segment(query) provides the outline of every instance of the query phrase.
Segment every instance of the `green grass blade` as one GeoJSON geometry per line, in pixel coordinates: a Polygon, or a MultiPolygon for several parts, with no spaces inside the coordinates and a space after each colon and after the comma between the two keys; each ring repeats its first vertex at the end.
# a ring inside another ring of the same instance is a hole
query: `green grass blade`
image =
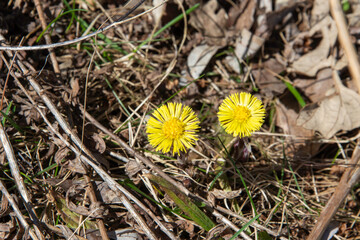
{"type": "Polygon", "coordinates": [[[50,22],[47,26],[41,33],[36,40],[36,42],[39,42],[42,37],[46,32],[52,25],[52,24],[56,22],[62,17],[70,13],[77,11],[83,11],[87,12],[87,10],[83,9],[71,9],[73,10],[69,10],[63,13],[60,13],[55,19],[50,22]]]}
{"type": "Polygon", "coordinates": [[[224,171],[221,170],[221,172],[220,170],[212,181],[209,186],[208,191],[211,191],[216,181],[221,177],[224,172],[224,171]]]}
{"type": "MultiPolygon", "coordinates": [[[[22,133],[24,133],[24,129],[23,131],[20,126],[5,113],[1,111],[0,111],[4,118],[5,119],[8,121],[9,121],[10,125],[11,125],[18,131],[22,133]]],[[[5,121],[2,121],[4,127],[4,123],[3,122],[5,121]]]]}
{"type": "Polygon", "coordinates": [[[306,103],[299,92],[296,89],[293,85],[286,81],[284,81],[285,84],[289,90],[293,95],[296,99],[301,107],[303,107],[307,104],[306,103]]]}
{"type": "Polygon", "coordinates": [[[223,143],[219,137],[219,140],[221,143],[228,157],[237,173],[240,178],[241,181],[249,198],[249,200],[253,209],[254,213],[257,214],[256,208],[254,202],[250,193],[248,189],[245,181],[240,171],[237,167],[234,161],[228,151],[226,147],[223,143]]]}
{"type": "Polygon", "coordinates": [[[242,232],[248,227],[256,220],[259,218],[261,214],[258,214],[247,223],[238,231],[228,240],[233,240],[237,238],[241,232],[242,232]]]}
{"type": "Polygon", "coordinates": [[[161,189],[167,193],[167,194],[183,212],[191,218],[191,219],[205,230],[208,231],[215,227],[215,223],[202,211],[183,193],[179,190],[173,185],[164,179],[160,177],[149,174],[144,175],[149,178],[153,182],[159,185],[161,189]]]}
{"type": "MultiPolygon", "coordinates": [[[[184,18],[184,14],[181,14],[175,18],[165,25],[152,36],[148,38],[139,45],[134,51],[135,52],[137,52],[140,48],[148,43],[152,39],[156,37],[165,30],[178,22],[184,18]]],[[[192,12],[197,9],[200,5],[199,3],[197,4],[196,4],[187,10],[185,11],[186,15],[190,14],[192,12]]]]}

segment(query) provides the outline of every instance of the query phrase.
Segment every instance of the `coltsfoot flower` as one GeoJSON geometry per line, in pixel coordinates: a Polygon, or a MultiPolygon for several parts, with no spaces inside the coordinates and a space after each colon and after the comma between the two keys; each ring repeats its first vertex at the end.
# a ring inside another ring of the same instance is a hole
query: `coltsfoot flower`
{"type": "Polygon", "coordinates": [[[172,149],[172,154],[179,153],[181,151],[186,152],[187,149],[194,145],[197,138],[196,132],[198,131],[199,125],[199,121],[195,114],[190,107],[184,106],[180,103],[169,103],[155,110],[152,115],[153,115],[148,121],[146,130],[150,144],[158,151],[160,150],[164,153],[170,152],[172,149]]]}
{"type": "Polygon", "coordinates": [[[239,136],[240,138],[244,137],[249,136],[255,131],[259,130],[263,123],[264,122],[265,112],[262,102],[255,97],[248,93],[242,92],[240,93],[236,93],[229,96],[223,101],[219,108],[218,115],[220,125],[224,128],[226,132],[233,135],[234,137],[239,136]]]}

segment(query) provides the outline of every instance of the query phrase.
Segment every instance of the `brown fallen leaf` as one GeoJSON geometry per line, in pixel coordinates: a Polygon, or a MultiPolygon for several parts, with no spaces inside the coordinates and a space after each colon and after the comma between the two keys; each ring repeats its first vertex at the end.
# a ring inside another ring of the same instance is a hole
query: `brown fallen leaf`
{"type": "Polygon", "coordinates": [[[239,62],[244,59],[253,57],[265,42],[265,39],[262,38],[255,35],[251,32],[245,28],[243,28],[240,35],[236,40],[235,47],[235,56],[227,56],[226,59],[227,64],[237,73],[240,73],[241,71],[239,62]]]}
{"type": "Polygon", "coordinates": [[[282,128],[284,133],[290,135],[288,143],[290,145],[286,146],[285,153],[288,155],[292,155],[295,157],[304,159],[309,157],[318,151],[319,144],[315,144],[311,142],[307,142],[306,138],[307,139],[311,139],[314,135],[314,131],[306,129],[304,127],[296,125],[297,116],[298,118],[298,113],[292,109],[287,107],[282,103],[278,99],[276,102],[276,126],[282,128]]]}
{"type": "Polygon", "coordinates": [[[191,76],[195,79],[197,79],[204,70],[211,59],[215,54],[219,48],[218,46],[210,46],[206,44],[198,46],[196,46],[190,53],[187,59],[187,64],[189,68],[191,76]]]}
{"type": "Polygon", "coordinates": [[[322,34],[322,39],[319,45],[313,50],[302,56],[298,59],[294,61],[289,71],[293,71],[307,76],[315,76],[317,72],[321,69],[331,66],[333,62],[333,58],[329,54],[331,49],[334,45],[337,37],[337,29],[334,21],[333,21],[329,15],[317,24],[310,30],[309,35],[312,36],[320,30],[322,34]]]}
{"type": "Polygon", "coordinates": [[[242,29],[239,36],[236,40],[235,47],[235,56],[227,56],[226,59],[227,64],[232,68],[235,72],[240,73],[239,61],[248,58],[252,58],[264,44],[266,40],[270,37],[276,25],[288,14],[296,9],[296,6],[302,2],[296,2],[288,6],[282,8],[276,11],[268,11],[258,15],[257,18],[258,25],[255,31],[250,31],[246,28],[242,29]]]}
{"type": "Polygon", "coordinates": [[[211,45],[222,46],[226,45],[225,29],[227,20],[227,15],[224,9],[218,4],[217,0],[210,0],[199,8],[196,12],[190,16],[189,24],[202,33],[205,38],[207,43],[211,45]]]}
{"type": "MultiPolygon", "coordinates": [[[[152,12],[153,18],[154,16],[155,23],[160,22],[161,19],[163,15],[166,8],[166,4],[164,4],[158,8],[153,10],[152,12]]],[[[157,6],[161,4],[164,1],[160,0],[154,0],[152,1],[153,5],[153,6],[157,6]]]]}
{"type": "Polygon", "coordinates": [[[78,201],[83,201],[84,195],[86,190],[86,186],[82,185],[74,185],[70,187],[66,193],[66,206],[71,212],[84,216],[92,218],[104,218],[105,216],[109,217],[109,210],[104,207],[100,202],[91,202],[91,205],[88,207],[84,205],[80,204],[74,204],[80,202],[78,201]]]}
{"type": "Polygon", "coordinates": [[[230,9],[229,14],[229,19],[228,23],[230,27],[235,25],[235,31],[240,31],[245,28],[245,29],[250,30],[254,22],[254,14],[256,9],[257,1],[253,0],[247,0],[245,1],[241,1],[240,6],[237,8],[234,7],[230,9]]]}
{"type": "Polygon", "coordinates": [[[295,79],[294,82],[294,87],[299,88],[304,94],[306,96],[312,101],[310,102],[318,102],[325,98],[326,94],[326,93],[329,89],[333,88],[332,71],[329,67],[325,69],[319,70],[319,71],[316,76],[316,79],[311,78],[303,79],[295,79]]]}
{"type": "Polygon", "coordinates": [[[354,91],[343,86],[339,77],[335,70],[333,73],[333,77],[336,88],[336,93],[329,96],[316,105],[310,105],[301,110],[299,117],[297,120],[297,124],[305,128],[318,131],[326,138],[330,138],[337,132],[341,130],[348,131],[358,127],[360,127],[360,96],[354,91]]]}
{"type": "MultiPolygon", "coordinates": [[[[52,190],[49,190],[48,194],[46,195],[49,202],[53,203],[54,204],[57,211],[61,217],[68,227],[75,229],[76,229],[81,221],[80,220],[80,215],[71,211],[67,206],[66,204],[66,200],[61,195],[56,192],[52,190]]],[[[91,229],[95,229],[97,228],[95,223],[90,221],[86,219],[84,223],[86,228],[91,229]]]]}
{"type": "Polygon", "coordinates": [[[329,1],[317,0],[315,0],[313,3],[313,7],[311,13],[311,19],[310,21],[312,26],[319,22],[320,20],[329,15],[330,11],[330,6],[329,1]]]}
{"type": "Polygon", "coordinates": [[[259,68],[260,69],[253,70],[252,73],[255,79],[255,81],[257,85],[268,98],[273,98],[274,95],[278,95],[282,93],[283,93],[286,88],[286,86],[281,80],[276,77],[277,74],[279,74],[286,69],[285,66],[280,63],[276,60],[276,59],[272,58],[262,64],[259,68]]]}
{"type": "Polygon", "coordinates": [[[237,190],[233,191],[222,190],[218,189],[215,189],[208,193],[211,194],[217,199],[232,199],[237,197],[241,195],[242,189],[237,190]]]}

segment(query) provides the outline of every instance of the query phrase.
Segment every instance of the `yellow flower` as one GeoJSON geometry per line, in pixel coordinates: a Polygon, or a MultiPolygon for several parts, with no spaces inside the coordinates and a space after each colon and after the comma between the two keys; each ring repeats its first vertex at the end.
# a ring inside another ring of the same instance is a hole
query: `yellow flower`
{"type": "Polygon", "coordinates": [[[219,108],[218,117],[221,125],[227,133],[231,134],[235,137],[236,136],[242,137],[249,136],[255,131],[260,129],[264,121],[265,114],[265,110],[263,107],[262,102],[255,97],[248,93],[243,92],[237,93],[231,95],[225,99],[219,108]]]}
{"type": "Polygon", "coordinates": [[[148,122],[146,130],[150,144],[158,151],[160,150],[164,153],[171,151],[173,155],[182,151],[186,152],[186,149],[191,147],[197,139],[196,133],[199,127],[199,121],[195,114],[190,107],[184,106],[180,103],[169,103],[155,110],[148,122]]]}

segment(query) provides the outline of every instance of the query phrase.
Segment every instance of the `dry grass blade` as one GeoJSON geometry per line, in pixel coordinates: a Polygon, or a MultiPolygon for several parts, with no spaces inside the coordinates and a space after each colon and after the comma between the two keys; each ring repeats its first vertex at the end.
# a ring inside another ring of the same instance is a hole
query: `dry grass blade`
{"type": "Polygon", "coordinates": [[[23,225],[38,239],[79,238],[93,238],[110,239],[118,237],[156,239],[294,239],[319,239],[324,229],[335,239],[349,239],[358,237],[360,196],[360,162],[359,157],[360,95],[355,90],[360,89],[359,52],[360,34],[358,16],[360,5],[354,0],[340,1],[268,1],[244,0],[223,1],[219,0],[146,0],[113,1],[105,0],[77,1],[19,1],[0,2],[0,87],[2,91],[0,141],[0,178],[6,189],[2,189],[4,202],[1,210],[0,239],[13,235],[24,236],[23,225]],[[235,94],[250,94],[261,100],[264,111],[258,112],[252,104],[230,104],[227,99],[235,94]],[[169,108],[170,114],[158,110],[179,104],[192,110],[169,108]],[[231,134],[223,122],[228,117],[235,131],[231,134]],[[12,194],[16,206],[7,202],[6,191],[12,194]],[[182,143],[186,152],[173,155],[182,143]],[[251,121],[258,131],[252,134],[251,121]],[[261,117],[257,123],[250,120],[256,116],[261,117]],[[149,175],[160,179],[150,181],[149,175]],[[245,141],[244,132],[251,134],[245,141]],[[196,117],[198,124],[191,124],[196,117]],[[27,200],[31,206],[23,206],[27,200]],[[30,213],[35,212],[39,220],[30,213]]]}
{"type": "Polygon", "coordinates": [[[0,187],[2,194],[6,197],[13,209],[21,224],[25,229],[29,231],[30,238],[34,240],[42,239],[44,238],[38,238],[34,231],[30,227],[26,220],[25,219],[16,203],[13,198],[7,190],[4,185],[2,181],[0,179],[0,187]]]}
{"type": "MultiPolygon", "coordinates": [[[[211,204],[206,200],[200,197],[193,194],[181,184],[170,177],[154,164],[147,158],[140,154],[135,151],[128,145],[117,136],[107,129],[92,117],[89,113],[85,112],[85,115],[88,120],[102,131],[107,134],[118,143],[127,150],[129,154],[133,155],[133,156],[141,161],[160,176],[175,186],[187,195],[199,200],[205,203],[211,207],[211,204]]],[[[239,228],[217,211],[213,209],[212,213],[215,217],[220,219],[224,223],[228,226],[235,231],[239,231],[239,228]]],[[[250,238],[242,231],[241,236],[246,239],[250,238]]]]}
{"type": "MultiPolygon", "coordinates": [[[[324,232],[343,201],[349,193],[351,189],[359,178],[360,170],[358,166],[360,158],[359,149],[359,139],[353,153],[351,161],[351,166],[344,172],[338,185],[335,191],[323,210],[310,234],[307,239],[312,240],[316,240],[321,238],[324,232]]],[[[354,81],[358,89],[358,93],[360,93],[360,65],[358,60],[358,56],[350,38],[350,35],[348,31],[342,7],[339,1],[333,0],[329,0],[330,4],[330,9],[337,26],[339,32],[338,36],[341,45],[344,49],[349,63],[349,70],[354,81]]]]}
{"type": "MultiPolygon", "coordinates": [[[[110,188],[119,194],[120,198],[124,205],[129,211],[133,216],[134,218],[143,229],[149,239],[156,239],[155,235],[152,232],[142,218],[138,213],[133,207],[130,202],[125,196],[124,193],[127,193],[127,196],[133,197],[134,202],[134,197],[130,194],[122,186],[117,183],[98,165],[94,159],[90,159],[79,152],[76,148],[72,147],[69,143],[65,144],[71,149],[85,162],[94,168],[95,171],[102,177],[105,182],[107,182],[110,188]]],[[[72,132],[66,121],[62,117],[50,99],[44,94],[40,87],[32,76],[29,76],[28,79],[30,83],[34,88],[58,121],[64,130],[77,146],[87,153],[91,154],[90,151],[83,147],[81,142],[79,138],[74,134],[72,132]]],[[[25,73],[29,72],[22,63],[18,62],[19,67],[25,73]]],[[[157,222],[162,230],[163,229],[168,235],[169,233],[166,228],[158,221],[157,222]]],[[[144,208],[144,205],[139,206],[144,208]]],[[[147,211],[146,207],[144,210],[147,211]]],[[[135,200],[135,202],[140,202],[135,200]]]]}
{"type": "Polygon", "coordinates": [[[6,154],[6,156],[8,160],[11,171],[16,183],[16,185],[22,198],[24,202],[24,204],[32,220],[37,227],[40,228],[40,222],[37,216],[36,215],[31,203],[31,198],[30,200],[29,194],[25,185],[22,177],[21,177],[19,168],[17,164],[17,161],[15,157],[14,152],[8,137],[2,125],[0,123],[0,140],[2,144],[6,154]]]}
{"type": "Polygon", "coordinates": [[[76,38],[76,39],[63,42],[56,43],[43,45],[33,46],[22,46],[18,47],[6,46],[0,45],[0,50],[21,51],[25,51],[38,50],[55,48],[69,45],[80,42],[95,36],[108,30],[118,25],[120,25],[131,21],[143,15],[147,14],[157,8],[161,6],[167,2],[167,0],[164,0],[162,3],[138,15],[124,20],[120,18],[120,21],[116,22],[113,23],[97,31],[82,37],[76,38]]]}
{"type": "Polygon", "coordinates": [[[339,32],[338,36],[341,46],[343,47],[349,63],[349,70],[354,82],[357,87],[359,94],[360,92],[360,66],[358,58],[358,53],[357,55],[356,50],[353,45],[348,30],[342,7],[339,1],[335,0],[329,0],[330,4],[330,9],[337,26],[339,32]]]}
{"type": "Polygon", "coordinates": [[[350,165],[343,174],[340,181],[337,186],[335,191],[326,205],[322,211],[320,216],[319,216],[318,220],[307,239],[310,240],[316,240],[321,238],[330,222],[347,195],[348,195],[351,189],[357,182],[360,176],[360,169],[358,165],[360,158],[359,142],[358,140],[357,147],[354,152],[351,160],[350,165]]]}
{"type": "MultiPolygon", "coordinates": [[[[41,24],[43,30],[45,30],[47,26],[47,24],[44,17],[44,13],[42,8],[40,0],[34,0],[34,3],[36,7],[39,17],[41,24]]],[[[55,73],[59,74],[60,72],[59,65],[55,54],[54,49],[49,49],[51,62],[55,73]]],[[[52,44],[51,39],[48,33],[45,33],[44,38],[45,38],[46,44],[52,44]]]]}
{"type": "MultiPolygon", "coordinates": [[[[128,197],[152,217],[162,230],[168,235],[170,239],[176,239],[170,231],[157,219],[155,215],[136,198],[120,185],[115,181],[102,169],[98,165],[95,161],[90,159],[79,152],[79,150],[71,145],[59,132],[54,129],[52,125],[44,114],[41,109],[38,108],[36,103],[21,84],[18,80],[16,75],[12,71],[11,74],[14,78],[16,83],[22,90],[33,104],[39,113],[51,130],[53,134],[57,136],[63,143],[85,162],[94,168],[94,169],[103,179],[109,186],[109,187],[119,195],[125,206],[129,208],[129,211],[140,224],[144,224],[139,226],[146,227],[146,225],[140,216],[139,216],[137,211],[133,208],[131,204],[128,200],[123,194],[123,193],[128,197]]],[[[146,232],[152,239],[153,235],[150,231],[146,232]]]]}

